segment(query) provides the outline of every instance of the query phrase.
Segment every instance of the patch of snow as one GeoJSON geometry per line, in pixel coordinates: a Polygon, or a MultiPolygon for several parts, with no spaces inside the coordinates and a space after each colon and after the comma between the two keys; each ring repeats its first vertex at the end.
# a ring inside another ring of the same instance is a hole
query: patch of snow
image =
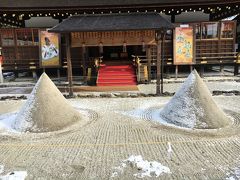
{"type": "Polygon", "coordinates": [[[231,175],[231,176],[226,178],[226,180],[239,180],[240,178],[240,167],[237,167],[232,170],[234,171],[226,175],[231,175]]]}
{"type": "Polygon", "coordinates": [[[0,165],[0,173],[1,175],[4,171],[4,166],[2,165],[0,165]]]}
{"type": "Polygon", "coordinates": [[[0,129],[6,130],[12,132],[17,132],[14,128],[13,130],[13,125],[14,125],[17,114],[17,112],[12,112],[14,113],[8,113],[0,115],[0,129]]]}
{"type": "Polygon", "coordinates": [[[118,176],[118,172],[113,172],[111,176],[111,178],[117,177],[118,176]]]}
{"type": "MultiPolygon", "coordinates": [[[[173,127],[181,129],[190,129],[192,128],[178,126],[174,124],[170,123],[166,121],[162,118],[161,118],[160,114],[162,110],[162,108],[158,108],[160,109],[153,109],[150,111],[152,112],[147,114],[149,120],[151,120],[167,126],[173,127]]],[[[139,109],[135,109],[130,111],[115,111],[115,113],[119,113],[123,115],[128,116],[135,118],[136,118],[135,120],[137,121],[145,116],[148,110],[149,109],[140,108],[139,109]]]]}
{"type": "Polygon", "coordinates": [[[25,179],[27,176],[27,172],[25,171],[14,171],[9,173],[6,175],[0,176],[0,179],[3,180],[25,180],[25,179]]]}
{"type": "Polygon", "coordinates": [[[149,162],[149,161],[143,159],[141,155],[137,156],[133,156],[132,154],[126,161],[132,165],[133,167],[137,167],[138,170],[140,170],[142,171],[133,175],[139,178],[144,178],[145,176],[152,177],[153,173],[155,177],[159,177],[162,173],[171,173],[169,168],[165,166],[164,167],[161,163],[154,161],[149,162]]]}
{"type": "MultiPolygon", "coordinates": [[[[17,121],[11,126],[15,129],[21,132],[22,131],[23,131],[29,127],[32,127],[33,123],[31,120],[32,119],[30,110],[35,107],[34,106],[36,96],[35,96],[39,85],[41,81],[40,79],[36,84],[31,93],[28,97],[28,99],[17,115],[18,119],[21,119],[17,121]]],[[[40,78],[42,78],[41,76],[40,78]]]]}
{"type": "Polygon", "coordinates": [[[172,149],[171,142],[166,143],[168,144],[168,153],[171,153],[172,151],[172,149]]]}
{"type": "Polygon", "coordinates": [[[112,173],[111,178],[117,177],[118,175],[123,173],[124,169],[127,165],[123,162],[122,161],[121,165],[113,168],[115,171],[112,173]]]}
{"type": "Polygon", "coordinates": [[[151,116],[151,120],[155,121],[156,122],[160,123],[166,126],[174,127],[175,128],[187,130],[188,129],[193,129],[191,128],[178,126],[174,124],[170,123],[166,121],[162,118],[161,118],[160,114],[162,110],[163,109],[154,109],[153,111],[152,109],[151,116]]]}
{"type": "Polygon", "coordinates": [[[178,90],[174,96],[167,104],[163,109],[160,114],[162,118],[179,126],[190,128],[194,128],[195,124],[196,124],[197,118],[196,116],[197,114],[201,116],[204,114],[199,106],[197,106],[195,101],[196,101],[195,97],[191,97],[194,92],[194,86],[196,81],[196,77],[194,73],[191,73],[179,90],[178,90]],[[191,112],[196,112],[194,113],[191,112]]]}
{"type": "MultiPolygon", "coordinates": [[[[140,155],[137,156],[131,155],[128,159],[124,160],[121,166],[117,167],[118,170],[120,168],[123,172],[123,169],[127,167],[127,163],[128,164],[132,167],[134,167],[140,172],[133,174],[135,177],[139,178],[150,177],[154,176],[155,177],[159,177],[161,174],[166,173],[171,173],[170,169],[168,167],[164,166],[160,163],[156,161],[151,161],[143,160],[142,156],[140,155]]],[[[113,171],[112,177],[116,177],[118,174],[119,173],[115,171],[114,173],[113,171]]]]}
{"type": "MultiPolygon", "coordinates": [[[[129,117],[139,118],[137,119],[141,118],[145,111],[144,109],[134,109],[136,110],[128,111],[124,111],[120,112],[122,115],[131,116],[129,117]]],[[[114,111],[117,113],[120,113],[118,111],[114,111]]]]}
{"type": "Polygon", "coordinates": [[[168,147],[168,151],[167,149],[168,155],[169,160],[171,157],[171,153],[173,152],[171,144],[171,142],[169,142],[167,143],[168,147]]]}
{"type": "Polygon", "coordinates": [[[237,180],[239,179],[235,179],[232,175],[231,177],[226,178],[226,180],[237,180]]]}

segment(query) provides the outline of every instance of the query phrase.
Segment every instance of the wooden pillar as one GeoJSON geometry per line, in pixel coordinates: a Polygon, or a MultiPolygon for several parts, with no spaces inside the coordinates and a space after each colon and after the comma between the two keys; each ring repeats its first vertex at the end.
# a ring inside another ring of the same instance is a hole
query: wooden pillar
{"type": "Polygon", "coordinates": [[[176,65],[175,70],[175,79],[179,78],[178,77],[178,65],[176,65]]]}
{"type": "Polygon", "coordinates": [[[224,72],[224,65],[220,65],[220,73],[223,74],[224,72]]]}
{"type": "MultiPolygon", "coordinates": [[[[17,42],[17,34],[16,36],[17,32],[16,34],[16,29],[13,30],[14,36],[14,51],[15,59],[14,57],[15,68],[14,66],[15,70],[19,69],[18,68],[18,60],[20,59],[19,56],[17,42]]],[[[18,72],[16,71],[16,75],[18,72]]]]}
{"type": "MultiPolygon", "coordinates": [[[[0,58],[0,83],[3,83],[4,82],[2,70],[2,62],[0,58]]],[[[1,55],[0,57],[1,59],[1,55]]]]}
{"type": "Polygon", "coordinates": [[[236,63],[234,66],[234,76],[237,76],[239,73],[239,65],[236,63]]]}
{"type": "Polygon", "coordinates": [[[175,14],[171,14],[171,23],[175,23],[175,14]]]}
{"type": "Polygon", "coordinates": [[[190,65],[190,74],[193,70],[193,67],[194,66],[190,65]]]}
{"type": "Polygon", "coordinates": [[[152,61],[151,54],[151,49],[149,45],[147,48],[147,53],[146,51],[147,55],[148,69],[148,83],[152,82],[151,81],[151,59],[152,61]]]}
{"type": "Polygon", "coordinates": [[[66,48],[67,64],[67,73],[68,77],[69,89],[69,96],[72,97],[73,95],[73,87],[72,72],[72,67],[71,58],[70,43],[70,34],[66,33],[68,34],[65,34],[66,48]]]}
{"type": "Polygon", "coordinates": [[[164,50],[165,46],[164,48],[165,38],[165,32],[162,32],[162,36],[161,34],[162,40],[161,39],[162,44],[161,57],[162,57],[161,60],[161,94],[163,94],[163,80],[164,66],[164,50]]]}
{"type": "Polygon", "coordinates": [[[170,70],[169,66],[166,66],[166,74],[168,79],[170,77],[169,73],[170,75],[170,70]]]}
{"type": "Polygon", "coordinates": [[[87,49],[84,45],[84,47],[82,47],[82,53],[83,67],[83,80],[86,85],[87,81],[87,75],[86,62],[87,54],[86,56],[87,51],[86,53],[87,49]]]}
{"type": "Polygon", "coordinates": [[[156,95],[161,95],[160,83],[161,77],[161,42],[159,38],[157,41],[157,72],[156,87],[156,95]]]}
{"type": "Polygon", "coordinates": [[[35,82],[37,82],[38,78],[37,79],[37,74],[35,70],[32,71],[32,76],[35,82]]]}
{"type": "Polygon", "coordinates": [[[200,65],[200,77],[202,77],[203,79],[204,75],[204,65],[200,65]]]}
{"type": "Polygon", "coordinates": [[[60,80],[61,77],[60,76],[60,69],[57,69],[57,71],[58,83],[62,82],[60,80]]]}

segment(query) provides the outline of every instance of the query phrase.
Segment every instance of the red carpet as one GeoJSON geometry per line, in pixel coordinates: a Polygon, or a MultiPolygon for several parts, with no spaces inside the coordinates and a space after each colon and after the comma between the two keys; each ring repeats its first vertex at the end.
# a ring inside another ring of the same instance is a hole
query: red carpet
{"type": "Polygon", "coordinates": [[[97,86],[123,86],[136,85],[136,77],[135,68],[131,65],[105,65],[100,67],[98,74],[97,86]]]}

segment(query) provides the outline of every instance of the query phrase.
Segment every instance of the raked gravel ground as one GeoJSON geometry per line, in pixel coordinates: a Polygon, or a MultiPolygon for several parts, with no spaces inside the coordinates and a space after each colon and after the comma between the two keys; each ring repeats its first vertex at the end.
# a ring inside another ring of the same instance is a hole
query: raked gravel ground
{"type": "MultiPolygon", "coordinates": [[[[240,175],[239,171],[240,167],[240,128],[239,124],[240,118],[240,96],[219,96],[214,98],[217,103],[226,111],[228,115],[233,115],[235,119],[233,125],[219,130],[205,131],[187,130],[164,126],[151,121],[151,109],[160,108],[169,101],[170,98],[159,97],[147,98],[106,98],[76,99],[70,100],[72,105],[81,112],[83,117],[87,119],[88,123],[80,127],[76,124],[63,130],[55,132],[39,134],[34,134],[30,133],[22,134],[8,133],[3,130],[0,133],[0,164],[4,166],[4,170],[3,174],[13,171],[27,171],[27,179],[138,179],[132,175],[140,172],[134,167],[130,166],[126,167],[114,177],[112,177],[116,167],[124,160],[128,159],[132,155],[141,155],[145,160],[152,161],[156,161],[169,168],[171,173],[163,173],[157,178],[162,179],[187,179],[191,180],[196,179],[237,179],[240,175]],[[169,145],[171,145],[171,151],[169,151],[169,145]]],[[[18,111],[25,101],[0,101],[0,117],[7,113],[18,111]]]]}

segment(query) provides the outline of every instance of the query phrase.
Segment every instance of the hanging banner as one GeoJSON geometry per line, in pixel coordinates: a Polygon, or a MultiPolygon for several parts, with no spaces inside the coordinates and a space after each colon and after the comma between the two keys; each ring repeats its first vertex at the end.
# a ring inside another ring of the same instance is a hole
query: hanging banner
{"type": "Polygon", "coordinates": [[[175,65],[184,64],[193,64],[194,62],[193,47],[193,28],[191,27],[177,27],[175,28],[174,41],[174,63],[175,65]]]}
{"type": "Polygon", "coordinates": [[[51,67],[59,67],[60,65],[60,61],[59,44],[60,44],[59,39],[59,35],[55,33],[50,33],[47,31],[40,31],[39,35],[40,39],[40,66],[44,68],[51,67]]]}

